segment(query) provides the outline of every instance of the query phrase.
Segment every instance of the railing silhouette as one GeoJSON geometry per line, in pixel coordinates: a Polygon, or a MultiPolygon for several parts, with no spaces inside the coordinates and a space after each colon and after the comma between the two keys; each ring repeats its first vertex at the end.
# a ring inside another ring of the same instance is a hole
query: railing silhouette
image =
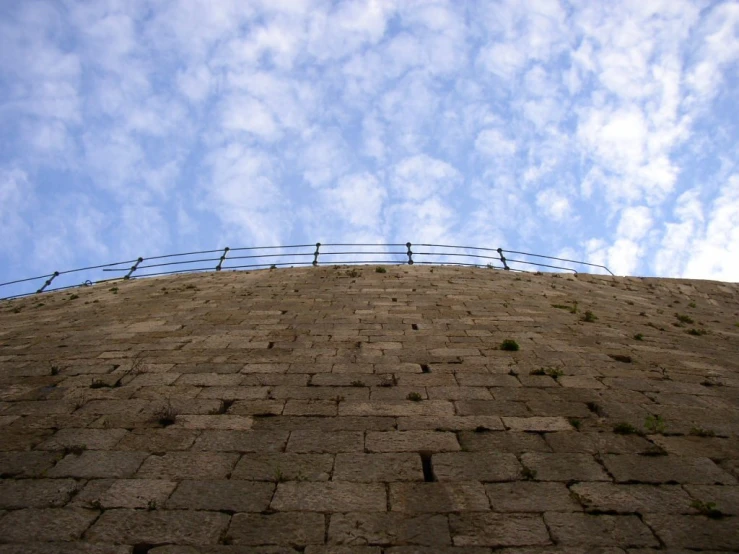
{"type": "Polygon", "coordinates": [[[51,274],[0,283],[0,299],[5,300],[43,293],[91,285],[97,282],[209,271],[227,271],[306,266],[369,264],[397,265],[406,264],[463,266],[526,272],[531,267],[579,273],[575,267],[552,264],[563,263],[594,268],[614,275],[606,266],[592,263],[518,251],[477,247],[429,244],[408,242],[375,244],[321,243],[297,245],[230,248],[154,256],[63,271],[55,271],[51,274]],[[361,247],[372,250],[348,250],[361,247]],[[76,278],[71,284],[61,282],[76,278]],[[510,254],[525,259],[513,259],[510,254]],[[14,293],[4,295],[13,289],[14,293]]]}

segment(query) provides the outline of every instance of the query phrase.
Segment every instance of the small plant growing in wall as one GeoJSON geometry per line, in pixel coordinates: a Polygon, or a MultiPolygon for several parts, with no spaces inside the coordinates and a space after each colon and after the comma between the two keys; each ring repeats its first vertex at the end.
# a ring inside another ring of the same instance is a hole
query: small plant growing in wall
{"type": "Polygon", "coordinates": [[[159,409],[155,414],[155,419],[161,426],[166,427],[175,423],[178,413],[176,409],[172,406],[170,401],[168,400],[166,405],[159,409]]]}
{"type": "Polygon", "coordinates": [[[698,500],[694,500],[691,504],[691,507],[695,509],[703,515],[713,519],[719,519],[723,518],[725,514],[719,509],[717,507],[716,503],[712,502],[706,502],[698,500]]]}
{"type": "Polygon", "coordinates": [[[386,268],[382,267],[376,267],[375,270],[376,273],[385,273],[387,272],[386,268]]]}
{"type": "Polygon", "coordinates": [[[641,433],[637,428],[630,424],[625,422],[622,422],[615,425],[613,429],[614,433],[624,435],[640,435],[641,433]]]}
{"type": "Polygon", "coordinates": [[[589,310],[585,312],[581,318],[582,321],[587,322],[595,322],[598,318],[596,317],[592,311],[589,310]]]}
{"type": "Polygon", "coordinates": [[[514,340],[510,339],[504,339],[500,345],[500,349],[506,351],[519,351],[520,347],[518,343],[514,340]]]}
{"type": "Polygon", "coordinates": [[[638,333],[633,336],[633,339],[639,341],[643,341],[644,336],[643,335],[642,333],[638,333]]]}
{"type": "Polygon", "coordinates": [[[693,436],[704,437],[715,437],[715,432],[711,430],[698,427],[694,427],[690,429],[689,434],[693,436]]]}
{"type": "Polygon", "coordinates": [[[644,426],[650,433],[655,434],[660,434],[664,433],[666,427],[666,423],[662,417],[658,414],[651,414],[646,417],[644,426]]]}
{"type": "Polygon", "coordinates": [[[682,314],[675,313],[675,317],[677,318],[680,323],[687,324],[692,324],[695,322],[694,321],[690,316],[682,314]]]}
{"type": "Polygon", "coordinates": [[[417,402],[422,400],[422,395],[416,392],[412,392],[407,395],[407,399],[412,401],[417,402]]]}
{"type": "Polygon", "coordinates": [[[551,367],[546,369],[546,374],[554,379],[558,379],[560,377],[564,375],[564,373],[561,369],[557,368],[551,368],[551,367]]]}

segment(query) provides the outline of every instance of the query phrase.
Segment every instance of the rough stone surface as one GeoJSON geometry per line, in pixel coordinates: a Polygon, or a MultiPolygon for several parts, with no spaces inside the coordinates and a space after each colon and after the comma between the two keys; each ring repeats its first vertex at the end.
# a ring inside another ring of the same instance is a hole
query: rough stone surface
{"type": "Polygon", "coordinates": [[[85,537],[94,542],[106,542],[120,544],[160,544],[164,543],[187,544],[215,544],[231,518],[225,514],[215,512],[189,511],[144,511],[119,509],[105,511],[87,533],[85,537]]]}
{"type": "Polygon", "coordinates": [[[413,453],[340,453],[336,455],[332,479],[340,481],[373,482],[412,481],[423,481],[424,477],[420,455],[413,453]]]}
{"type": "Polygon", "coordinates": [[[387,503],[385,487],[379,483],[372,484],[337,482],[290,482],[279,484],[272,500],[271,508],[278,511],[298,511],[343,512],[356,511],[371,512],[385,512],[387,503]]]}
{"type": "Polygon", "coordinates": [[[22,509],[9,512],[0,520],[0,542],[22,542],[30,539],[36,541],[72,541],[78,539],[99,514],[95,511],[80,509],[22,509]]]}
{"type": "Polygon", "coordinates": [[[438,513],[476,511],[487,511],[491,508],[483,486],[480,482],[459,482],[455,483],[394,483],[390,485],[390,502],[391,510],[410,513],[421,513],[425,512],[438,513]]]}
{"type": "Polygon", "coordinates": [[[222,481],[182,481],[166,503],[167,509],[187,509],[244,512],[258,512],[268,509],[274,490],[274,485],[268,483],[224,480],[222,481]]]}
{"type": "Polygon", "coordinates": [[[419,515],[411,516],[392,513],[364,514],[358,513],[331,515],[328,534],[329,543],[343,545],[410,545],[445,546],[451,544],[447,515],[419,515]]]}
{"type": "Polygon", "coordinates": [[[264,545],[285,544],[299,546],[324,543],[325,516],[317,513],[308,513],[302,514],[298,517],[292,513],[276,513],[267,515],[253,514],[235,514],[232,518],[227,537],[235,544],[242,545],[264,545]]]}
{"type": "Polygon", "coordinates": [[[738,551],[739,483],[739,330],[739,285],[706,281],[617,278],[587,275],[519,274],[484,269],[388,265],[386,273],[334,266],[173,276],[93,285],[75,291],[79,298],[70,303],[67,293],[55,293],[0,304],[0,554],[135,554],[485,554],[639,554],[738,551]],[[499,349],[503,339],[516,340],[522,348],[514,353],[499,349]],[[581,320],[586,309],[598,315],[595,323],[581,320]],[[552,306],[577,304],[577,314],[552,306]],[[707,334],[688,334],[694,326],[707,334]]]}
{"type": "Polygon", "coordinates": [[[454,546],[488,546],[492,547],[509,546],[540,545],[550,544],[550,538],[541,516],[525,515],[507,515],[489,513],[483,514],[450,515],[450,525],[454,546]]]}
{"type": "Polygon", "coordinates": [[[631,515],[616,516],[612,515],[593,515],[581,513],[567,513],[551,512],[544,515],[548,527],[553,537],[561,545],[578,545],[613,546],[621,544],[633,546],[658,547],[659,543],[650,530],[637,516],[631,515]]]}

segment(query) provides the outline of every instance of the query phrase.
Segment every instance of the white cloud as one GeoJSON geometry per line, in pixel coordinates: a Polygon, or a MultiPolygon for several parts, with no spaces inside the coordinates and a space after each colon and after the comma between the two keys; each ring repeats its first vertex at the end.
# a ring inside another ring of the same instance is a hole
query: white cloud
{"type": "Polygon", "coordinates": [[[444,195],[450,193],[461,180],[461,174],[448,163],[430,157],[426,155],[417,155],[403,160],[396,165],[393,172],[392,186],[394,191],[400,198],[412,200],[420,200],[433,195],[444,195]]]}
{"type": "Polygon", "coordinates": [[[176,79],[179,89],[191,102],[198,103],[206,99],[213,87],[214,78],[208,67],[203,65],[189,67],[189,69],[178,71],[176,79]]]}
{"type": "Polygon", "coordinates": [[[262,152],[244,147],[237,143],[233,143],[210,153],[206,162],[210,170],[209,178],[202,184],[206,198],[206,207],[218,215],[225,223],[225,238],[236,240],[238,244],[274,245],[282,243],[290,228],[289,209],[288,201],[273,180],[274,171],[270,159],[262,152]]]}
{"type": "MultiPolygon", "coordinates": [[[[687,263],[683,271],[684,277],[735,281],[739,281],[739,175],[732,175],[721,188],[718,197],[713,201],[710,211],[707,216],[704,231],[693,242],[689,250],[687,263]]],[[[695,208],[685,207],[686,211],[694,212],[695,208]]]]}
{"type": "Polygon", "coordinates": [[[387,192],[381,185],[376,177],[367,173],[344,176],[338,183],[336,187],[323,191],[324,201],[330,211],[336,214],[344,221],[354,227],[366,227],[375,232],[382,227],[381,215],[384,202],[387,196],[387,192]]]}
{"type": "Polygon", "coordinates": [[[505,160],[512,157],[516,154],[517,149],[516,140],[507,138],[500,130],[493,128],[489,128],[481,131],[477,136],[475,143],[475,149],[483,156],[495,160],[505,160]]]}
{"type": "Polygon", "coordinates": [[[30,208],[32,200],[35,196],[34,189],[25,172],[16,168],[12,169],[0,169],[0,236],[5,237],[0,243],[0,247],[6,255],[12,255],[19,252],[21,246],[30,233],[30,229],[24,217],[26,211],[30,208]]]}
{"type": "Polygon", "coordinates": [[[486,47],[480,52],[478,62],[483,68],[499,78],[510,82],[524,66],[526,62],[526,54],[514,44],[501,43],[497,43],[486,47]]]}
{"type": "Polygon", "coordinates": [[[557,190],[553,188],[538,192],[536,198],[537,207],[550,218],[556,221],[565,221],[571,217],[572,207],[568,198],[557,190]]]}
{"type": "Polygon", "coordinates": [[[616,232],[618,237],[624,238],[629,240],[638,241],[644,237],[650,230],[653,222],[649,208],[645,206],[628,207],[622,211],[620,220],[616,232]]]}
{"type": "Polygon", "coordinates": [[[271,111],[261,101],[249,96],[232,96],[226,100],[221,109],[221,120],[223,128],[233,131],[243,131],[254,135],[258,138],[269,142],[277,140],[281,135],[281,131],[271,111]]]}

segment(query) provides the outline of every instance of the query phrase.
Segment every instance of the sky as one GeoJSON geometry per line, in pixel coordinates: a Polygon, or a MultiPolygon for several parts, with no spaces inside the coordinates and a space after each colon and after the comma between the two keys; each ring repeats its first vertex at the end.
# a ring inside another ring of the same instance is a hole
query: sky
{"type": "Polygon", "coordinates": [[[124,0],[66,1],[5,0],[0,5],[0,282],[72,268],[159,254],[229,247],[337,242],[360,243],[419,242],[512,249],[606,264],[615,274],[739,280],[739,1],[636,0],[366,1],[275,0],[124,0]]]}

